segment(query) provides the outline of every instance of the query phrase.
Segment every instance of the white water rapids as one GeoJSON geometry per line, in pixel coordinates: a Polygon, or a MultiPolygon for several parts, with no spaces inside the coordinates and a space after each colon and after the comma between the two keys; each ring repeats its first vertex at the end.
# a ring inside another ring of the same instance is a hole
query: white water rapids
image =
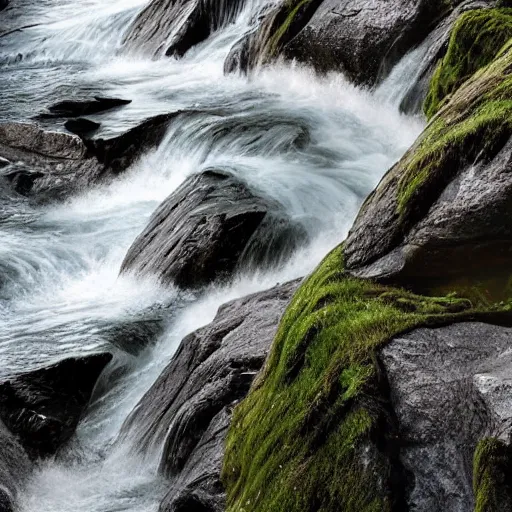
{"type": "MultiPolygon", "coordinates": [[[[223,62],[232,45],[248,30],[258,5],[249,3],[236,22],[217,32],[180,59],[153,60],[117,53],[123,33],[147,0],[46,0],[38,2],[13,2],[17,10],[16,26],[40,24],[0,39],[0,120],[27,120],[54,102],[70,98],[86,98],[96,94],[134,100],[127,107],[89,118],[102,122],[101,136],[116,133],[154,114],[190,108],[202,112],[176,121],[158,149],[147,154],[111,185],[89,191],[63,204],[35,209],[23,204],[0,225],[0,377],[35,368],[73,355],[109,350],[116,355],[102,377],[95,398],[79,426],[74,441],[58,459],[49,461],[37,470],[21,500],[23,512],[71,512],[156,511],[166,484],[157,478],[158,452],[138,458],[127,441],[115,444],[121,424],[170,359],[184,335],[211,321],[221,303],[309,273],[331,247],[343,240],[363,199],[418,135],[423,122],[398,114],[398,99],[384,87],[385,93],[362,91],[352,86],[339,73],[320,78],[307,69],[277,64],[250,77],[223,76],[223,62]],[[281,202],[292,217],[302,222],[313,238],[310,245],[297,252],[284,269],[238,276],[230,287],[212,288],[202,299],[185,298],[175,290],[163,288],[155,281],[117,275],[128,247],[147,222],[151,212],[189,176],[205,168],[228,166],[257,190],[281,202]],[[102,334],[102,326],[125,319],[154,304],[175,302],[177,309],[167,329],[156,344],[135,358],[108,345],[102,334]],[[299,150],[290,143],[301,133],[309,133],[309,143],[299,150]]],[[[411,59],[390,78],[398,88],[407,81],[415,62],[411,59]]]]}

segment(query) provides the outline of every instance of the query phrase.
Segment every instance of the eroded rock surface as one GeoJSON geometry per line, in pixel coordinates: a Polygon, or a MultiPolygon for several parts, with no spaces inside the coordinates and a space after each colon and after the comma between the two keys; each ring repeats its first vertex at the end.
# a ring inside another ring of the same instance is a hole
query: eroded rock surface
{"type": "Polygon", "coordinates": [[[166,283],[173,283],[184,288],[197,288],[218,280],[229,279],[238,266],[246,269],[252,265],[270,265],[284,260],[305,237],[304,231],[284,214],[280,205],[269,199],[258,197],[242,182],[230,174],[222,171],[210,170],[188,178],[182,186],[160,205],[151,218],[148,225],[131,246],[122,265],[122,272],[130,271],[139,274],[153,274],[166,283]]]}
{"type": "MultiPolygon", "coordinates": [[[[390,384],[391,400],[399,425],[400,459],[409,476],[407,503],[410,510],[421,512],[466,512],[474,509],[473,480],[473,460],[477,443],[485,437],[496,437],[509,444],[512,432],[512,329],[479,323],[463,323],[436,329],[420,329],[395,339],[382,350],[380,358],[390,384]]],[[[510,510],[512,503],[503,501],[501,511],[510,510]]]]}
{"type": "Polygon", "coordinates": [[[123,428],[124,434],[136,439],[134,445],[144,453],[160,448],[163,438],[166,442],[160,468],[170,479],[170,487],[161,507],[162,512],[183,512],[193,510],[220,512],[224,510],[224,492],[220,483],[220,474],[224,451],[224,441],[231,417],[232,406],[245,395],[266,357],[278,325],[279,319],[299,282],[293,282],[233,301],[221,307],[212,323],[184,338],[173,359],[152,387],[141,400],[123,428]]]}
{"type": "Polygon", "coordinates": [[[18,439],[32,457],[42,457],[54,454],[73,434],[80,418],[90,399],[98,377],[112,358],[111,354],[103,353],[84,357],[66,359],[48,367],[22,374],[0,384],[0,417],[8,428],[18,439]]]}
{"type": "MultiPolygon", "coordinates": [[[[8,162],[2,169],[4,175],[11,183],[14,190],[38,203],[44,203],[65,199],[72,195],[112,180],[120,173],[125,170],[146,151],[157,146],[163,138],[170,123],[180,112],[154,116],[118,136],[107,139],[87,140],[67,133],[47,131],[35,124],[27,123],[8,123],[0,124],[0,157],[8,162]]],[[[78,123],[78,132],[83,136],[89,135],[91,127],[98,128],[97,124],[87,121],[88,130],[83,133],[83,123],[78,123]]]]}
{"type": "Polygon", "coordinates": [[[132,51],[144,52],[156,56],[164,55],[181,57],[191,48],[208,38],[212,32],[229,23],[233,20],[244,4],[243,0],[153,0],[137,17],[127,32],[124,42],[125,48],[132,51]]]}

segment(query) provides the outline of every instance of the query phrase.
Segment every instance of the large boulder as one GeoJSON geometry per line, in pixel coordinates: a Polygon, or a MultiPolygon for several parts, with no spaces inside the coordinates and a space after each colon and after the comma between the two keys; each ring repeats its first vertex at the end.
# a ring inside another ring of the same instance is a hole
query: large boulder
{"type": "Polygon", "coordinates": [[[165,444],[161,462],[161,471],[170,478],[170,487],[161,507],[162,512],[185,512],[194,510],[221,512],[225,508],[224,493],[220,480],[226,432],[230,422],[232,405],[245,396],[255,376],[263,364],[276,330],[280,317],[298,284],[292,282],[229,303],[221,307],[212,323],[187,336],[182,342],[171,362],[152,387],[141,400],[123,427],[124,435],[135,441],[134,446],[143,453],[158,449],[165,439],[165,444]]]}
{"type": "Polygon", "coordinates": [[[32,469],[32,465],[27,454],[15,437],[5,426],[0,419],[0,512],[13,512],[18,510],[17,503],[17,499],[32,469]]]}
{"type": "Polygon", "coordinates": [[[156,56],[164,55],[181,57],[192,47],[207,39],[212,32],[232,21],[244,5],[244,0],[152,0],[147,6],[136,18],[126,33],[124,40],[124,49],[141,52],[156,56]]]}
{"type": "MultiPolygon", "coordinates": [[[[464,512],[475,509],[475,493],[478,489],[473,490],[473,459],[479,443],[488,438],[495,438],[508,445],[512,438],[512,329],[471,322],[435,329],[420,329],[396,338],[381,351],[380,360],[389,383],[391,403],[399,424],[399,458],[407,474],[406,499],[409,509],[421,512],[464,512]]],[[[503,494],[499,510],[512,510],[512,486],[504,481],[509,490],[503,494]]]]}
{"type": "Polygon", "coordinates": [[[395,0],[392,4],[387,0],[373,0],[364,2],[353,0],[341,3],[337,0],[310,0],[303,2],[297,0],[277,3],[266,9],[259,27],[235,46],[227,58],[224,69],[228,72],[239,69],[244,71],[279,57],[308,64],[320,72],[341,71],[356,84],[373,85],[386,76],[397,62],[409,51],[421,43],[433,30],[461,2],[454,2],[448,5],[441,0],[395,0]]]}
{"type": "Polygon", "coordinates": [[[215,170],[207,170],[186,180],[184,184],[161,204],[151,217],[148,225],[131,246],[122,265],[121,271],[156,275],[163,283],[173,283],[183,288],[199,288],[212,282],[231,278],[236,269],[275,264],[284,260],[305,237],[304,230],[287,217],[278,203],[256,195],[240,180],[227,172],[215,170]]]}
{"type": "MultiPolygon", "coordinates": [[[[424,287],[468,276],[485,281],[492,275],[508,275],[512,259],[512,222],[509,214],[512,203],[512,128],[511,91],[512,50],[509,46],[492,62],[475,74],[447,98],[441,108],[412,147],[388,173],[363,205],[346,242],[345,253],[347,269],[355,275],[403,283],[409,286],[424,287]]],[[[457,37],[469,42],[462,31],[457,31],[457,37]]]]}
{"type": "Polygon", "coordinates": [[[512,465],[511,432],[511,361],[512,319],[509,304],[499,301],[490,303],[487,297],[427,296],[348,275],[344,270],[342,245],[334,250],[299,288],[283,316],[264,369],[246,398],[235,408],[226,443],[222,480],[227,489],[227,511],[300,512],[306,510],[357,512],[364,510],[405,510],[445,512],[510,510],[512,490],[508,479],[512,465]],[[473,508],[475,501],[497,500],[506,508],[473,508]],[[477,476],[472,490],[473,468],[477,476]]]}
{"type": "Polygon", "coordinates": [[[8,428],[18,439],[32,457],[43,457],[52,455],[71,438],[82,414],[88,404],[99,376],[112,357],[108,352],[83,357],[66,359],[48,367],[17,375],[11,379],[0,384],[0,417],[8,428]]]}

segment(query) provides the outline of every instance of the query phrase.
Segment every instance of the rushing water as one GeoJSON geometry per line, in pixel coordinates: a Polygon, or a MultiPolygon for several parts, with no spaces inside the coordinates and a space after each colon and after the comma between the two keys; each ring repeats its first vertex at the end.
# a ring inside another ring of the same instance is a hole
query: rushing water
{"type": "Polygon", "coordinates": [[[421,121],[398,114],[396,89],[405,86],[416,55],[409,56],[378,93],[358,90],[337,73],[320,78],[307,69],[279,64],[249,77],[223,75],[223,61],[233,43],[249,29],[257,3],[249,3],[236,22],[219,31],[180,60],[170,59],[153,60],[117,52],[124,31],[146,0],[85,1],[47,0],[19,7],[8,28],[39,24],[0,39],[0,119],[27,120],[59,99],[88,97],[95,93],[134,100],[124,108],[90,118],[102,122],[101,135],[114,134],[153,114],[181,109],[190,112],[174,121],[164,141],[112,184],[90,191],[63,204],[35,209],[22,202],[0,217],[0,273],[3,279],[0,291],[0,376],[12,375],[68,356],[108,349],[116,356],[101,378],[95,399],[80,424],[73,442],[57,460],[47,462],[37,470],[22,498],[23,511],[58,512],[156,511],[165,485],[155,474],[159,453],[136,456],[128,443],[114,443],[123,421],[168,362],[183,336],[212,320],[219,305],[229,300],[308,273],[329,250],[344,238],[360,204],[391,164],[399,158],[421,130],[421,121]],[[292,217],[302,223],[312,236],[310,245],[299,250],[283,269],[238,276],[230,286],[213,288],[199,300],[160,285],[154,280],[118,275],[121,260],[154,209],[190,175],[211,166],[231,169],[257,190],[281,202],[292,217]],[[155,304],[172,304],[174,313],[167,329],[156,344],[135,358],[109,346],[104,337],[105,327],[128,318],[155,304]],[[298,148],[293,142],[300,135],[309,142],[298,148]]]}

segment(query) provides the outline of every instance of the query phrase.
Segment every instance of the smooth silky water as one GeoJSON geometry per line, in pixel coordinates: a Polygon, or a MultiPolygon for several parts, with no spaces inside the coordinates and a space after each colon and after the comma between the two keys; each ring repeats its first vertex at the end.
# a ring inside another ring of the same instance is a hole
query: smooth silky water
{"type": "Polygon", "coordinates": [[[166,484],[156,476],[164,439],[148,453],[138,455],[127,435],[116,442],[123,422],[171,358],[183,336],[212,320],[221,303],[309,273],[331,247],[343,240],[363,199],[418,135],[423,121],[398,114],[396,89],[405,89],[419,53],[408,56],[378,92],[363,91],[349,84],[340,73],[318,78],[310,70],[281,63],[248,76],[223,75],[223,62],[232,45],[248,30],[259,4],[250,2],[235,21],[177,60],[170,58],[156,60],[119,51],[123,33],[145,0],[88,1],[50,0],[23,7],[8,28],[40,24],[0,39],[0,119],[26,121],[52,103],[67,98],[85,98],[98,94],[134,100],[126,107],[89,118],[102,122],[101,136],[113,135],[157,113],[183,111],[172,123],[160,147],[147,153],[116,181],[60,204],[34,209],[25,202],[0,205],[0,374],[2,378],[68,357],[109,349],[116,356],[101,378],[93,401],[79,426],[74,439],[57,459],[48,461],[36,471],[21,499],[23,512],[71,512],[156,511],[166,484]],[[125,253],[156,207],[190,175],[211,167],[231,170],[261,194],[277,199],[308,231],[312,242],[299,250],[285,266],[238,275],[229,286],[211,288],[200,298],[160,285],[155,279],[117,275],[125,253]],[[169,306],[170,322],[160,339],[136,358],[107,344],[104,329],[158,304],[169,306]]]}

